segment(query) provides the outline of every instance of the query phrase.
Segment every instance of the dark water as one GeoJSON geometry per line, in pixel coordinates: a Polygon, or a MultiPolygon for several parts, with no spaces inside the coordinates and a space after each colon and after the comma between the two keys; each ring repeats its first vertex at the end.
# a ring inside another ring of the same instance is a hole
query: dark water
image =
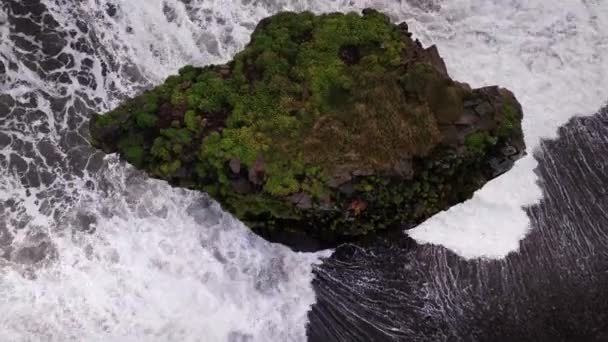
{"type": "Polygon", "coordinates": [[[532,224],[531,233],[521,242],[520,250],[499,261],[464,260],[442,247],[419,245],[407,237],[380,240],[375,246],[360,247],[353,245],[341,246],[332,257],[316,269],[314,285],[318,300],[309,315],[308,335],[310,341],[608,341],[608,157],[608,107],[591,117],[575,118],[559,130],[559,138],[543,142],[535,156],[539,162],[537,170],[544,196],[540,203],[526,209],[532,224]]]}
{"type": "MultiPolygon", "coordinates": [[[[78,186],[94,187],[90,174],[100,169],[102,155],[91,148],[86,139],[88,132],[86,124],[88,117],[102,101],[91,95],[99,85],[95,81],[92,70],[93,59],[77,64],[76,55],[79,51],[91,53],[91,58],[100,49],[91,47],[92,42],[78,36],[87,34],[87,24],[81,22],[80,28],[67,31],[49,12],[46,6],[38,0],[0,0],[0,8],[9,15],[0,19],[0,28],[8,27],[7,35],[1,38],[11,42],[13,55],[9,55],[9,51],[0,51],[0,149],[0,169],[3,180],[0,189],[9,199],[0,202],[0,259],[20,264],[31,265],[53,259],[58,255],[49,233],[56,228],[44,229],[35,225],[33,216],[26,212],[27,197],[33,197],[32,203],[38,207],[41,214],[59,220],[66,217],[67,211],[79,196],[78,186]],[[8,75],[24,75],[31,74],[30,79],[37,79],[50,85],[51,91],[8,75]],[[10,194],[13,180],[26,190],[24,196],[10,194]],[[14,89],[21,89],[18,98],[9,94],[14,89]],[[76,54],[65,52],[72,48],[76,54]]],[[[78,217],[83,220],[81,228],[87,230],[92,218],[78,217]]],[[[103,64],[107,67],[104,57],[100,55],[103,64]]]]}

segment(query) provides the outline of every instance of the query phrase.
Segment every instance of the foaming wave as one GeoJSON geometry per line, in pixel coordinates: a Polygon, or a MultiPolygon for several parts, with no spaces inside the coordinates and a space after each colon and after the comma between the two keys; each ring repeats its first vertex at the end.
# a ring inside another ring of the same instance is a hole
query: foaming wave
{"type": "Polygon", "coordinates": [[[0,175],[0,311],[1,340],[90,341],[112,340],[163,341],[293,341],[305,339],[306,315],[314,299],[311,268],[324,254],[300,254],[262,240],[224,212],[204,194],[171,188],[166,183],[150,179],[112,156],[105,158],[86,144],[88,116],[112,107],[124,98],[158,82],[185,63],[210,63],[226,57],[238,44],[215,45],[201,42],[200,8],[189,8],[178,2],[120,2],[112,16],[107,3],[52,1],[23,3],[9,0],[1,10],[9,25],[1,28],[0,61],[5,65],[0,102],[0,175]],[[175,6],[174,14],[166,7],[175,6]]]}
{"type": "Polygon", "coordinates": [[[170,188],[167,184],[147,179],[110,158],[106,176],[98,182],[112,184],[112,189],[106,195],[103,191],[86,194],[56,224],[64,228],[54,230],[52,240],[59,254],[57,260],[24,276],[23,268],[5,268],[0,281],[0,298],[2,335],[6,340],[17,341],[30,336],[50,341],[143,340],[147,341],[298,340],[303,339],[303,323],[314,295],[309,285],[311,278],[311,267],[317,256],[291,253],[284,247],[267,243],[251,233],[202,194],[170,188]]]}
{"type": "Polygon", "coordinates": [[[518,162],[514,168],[501,177],[490,182],[470,200],[433,217],[408,233],[418,241],[442,245],[467,258],[483,257],[500,258],[517,249],[520,241],[528,232],[529,220],[523,208],[540,200],[541,192],[536,183],[537,178],[533,171],[537,164],[531,152],[538,147],[542,137],[554,137],[557,128],[573,116],[593,114],[606,99],[608,86],[608,31],[606,24],[607,3],[570,0],[561,2],[559,6],[552,6],[543,1],[491,1],[457,0],[444,2],[438,16],[429,17],[425,28],[417,27],[424,40],[437,43],[452,76],[475,87],[496,84],[510,88],[522,103],[524,110],[523,127],[529,155],[518,162]]]}

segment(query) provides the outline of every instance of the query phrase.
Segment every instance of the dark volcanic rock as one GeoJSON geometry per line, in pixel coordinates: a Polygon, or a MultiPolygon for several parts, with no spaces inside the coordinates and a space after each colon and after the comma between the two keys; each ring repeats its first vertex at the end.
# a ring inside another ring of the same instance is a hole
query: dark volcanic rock
{"type": "Polygon", "coordinates": [[[261,21],[252,36],[250,44],[229,63],[220,66],[184,67],[162,85],[131,100],[105,115],[94,117],[90,125],[93,144],[107,152],[116,152],[136,166],[175,185],[207,191],[229,211],[266,238],[291,244],[304,235],[318,240],[309,246],[328,246],[389,228],[411,226],[448,207],[467,199],[488,180],[508,170],[525,149],[521,128],[522,108],[510,91],[497,87],[475,89],[451,79],[436,47],[425,48],[412,38],[405,23],[394,25],[382,13],[369,9],[361,15],[336,13],[317,16],[311,13],[281,13],[261,21]]]}

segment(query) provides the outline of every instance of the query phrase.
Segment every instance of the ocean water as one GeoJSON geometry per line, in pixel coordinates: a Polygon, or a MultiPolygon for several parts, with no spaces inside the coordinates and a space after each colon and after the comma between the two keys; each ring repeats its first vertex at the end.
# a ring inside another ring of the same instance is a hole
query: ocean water
{"type": "Polygon", "coordinates": [[[596,331],[595,338],[608,330],[600,314],[606,301],[600,290],[605,283],[606,262],[602,181],[604,164],[593,156],[604,151],[603,115],[570,124],[558,142],[541,144],[542,137],[556,137],[557,128],[573,116],[594,114],[608,98],[608,4],[602,1],[568,0],[555,4],[540,0],[279,1],[159,0],[0,0],[0,312],[0,341],[327,341],[440,340],[487,341],[516,336],[523,341],[568,336],[559,327],[569,328],[575,338],[588,331],[596,331]],[[405,20],[424,45],[437,44],[453,78],[478,86],[498,84],[512,89],[525,108],[524,130],[530,153],[509,172],[486,185],[471,200],[438,215],[392,242],[380,241],[374,246],[347,246],[314,254],[298,253],[258,238],[204,194],[178,189],[149,178],[113,156],[106,156],[88,146],[87,121],[91,114],[114,108],[120,101],[158,83],[184,65],[227,62],[245,43],[259,19],[282,10],[325,12],[356,10],[372,6],[389,14],[396,23],[405,20]],[[581,313],[566,317],[566,308],[581,313]],[[569,294],[558,306],[556,298],[569,294]],[[555,306],[553,315],[542,310],[555,306]],[[577,202],[590,209],[581,212],[577,202]]]}

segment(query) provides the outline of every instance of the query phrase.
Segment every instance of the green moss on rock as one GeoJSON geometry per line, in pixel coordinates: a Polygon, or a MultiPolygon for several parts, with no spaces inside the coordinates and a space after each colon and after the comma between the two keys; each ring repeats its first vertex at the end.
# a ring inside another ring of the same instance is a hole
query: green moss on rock
{"type": "Polygon", "coordinates": [[[107,152],[117,152],[133,165],[173,184],[209,192],[228,210],[261,234],[273,240],[278,233],[298,231],[331,244],[391,227],[416,224],[431,215],[471,196],[475,190],[498,173],[524,149],[521,127],[522,111],[513,94],[506,90],[493,87],[472,90],[468,85],[454,81],[448,75],[435,47],[424,49],[418,41],[412,40],[406,24],[394,25],[384,14],[366,9],[361,16],[357,13],[316,15],[309,13],[281,13],[261,21],[252,34],[251,41],[229,64],[201,67],[187,66],[158,86],[91,121],[92,143],[107,152]]]}

